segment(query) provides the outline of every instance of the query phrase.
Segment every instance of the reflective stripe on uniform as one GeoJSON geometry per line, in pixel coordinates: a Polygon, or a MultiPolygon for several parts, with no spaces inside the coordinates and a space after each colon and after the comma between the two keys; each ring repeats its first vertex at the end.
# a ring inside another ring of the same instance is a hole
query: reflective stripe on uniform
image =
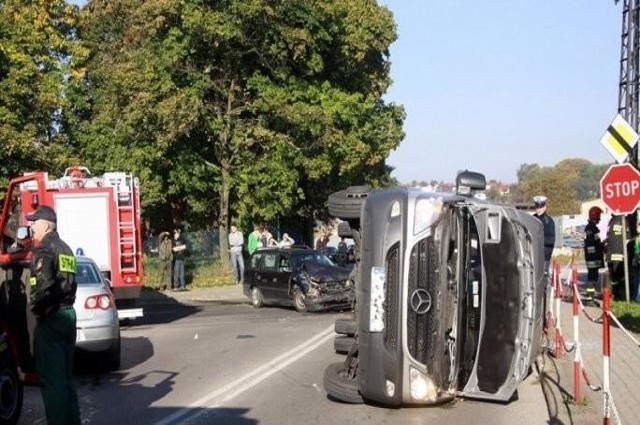
{"type": "Polygon", "coordinates": [[[36,277],[30,277],[30,280],[29,281],[31,286],[35,286],[37,282],[36,277]]]}
{"type": "Polygon", "coordinates": [[[601,264],[602,264],[601,261],[597,260],[593,261],[587,261],[586,264],[587,268],[591,268],[602,267],[601,264]]]}
{"type": "Polygon", "coordinates": [[[624,258],[622,254],[612,254],[611,257],[611,261],[623,261],[624,258]]]}

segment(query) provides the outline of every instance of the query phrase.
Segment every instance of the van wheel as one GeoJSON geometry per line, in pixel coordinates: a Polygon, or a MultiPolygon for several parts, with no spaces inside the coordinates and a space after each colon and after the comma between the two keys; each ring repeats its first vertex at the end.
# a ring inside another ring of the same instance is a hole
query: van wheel
{"type": "Polygon", "coordinates": [[[328,204],[329,214],[335,217],[346,220],[353,219],[359,219],[362,206],[363,206],[367,196],[371,190],[368,186],[351,186],[345,190],[336,192],[329,195],[328,200],[328,204]]]}
{"type": "Polygon", "coordinates": [[[336,319],[334,325],[335,333],[343,335],[351,336],[355,335],[356,331],[356,321],[352,319],[336,319]]]}
{"type": "Polygon", "coordinates": [[[294,291],[293,296],[293,301],[295,309],[299,312],[306,312],[307,308],[305,304],[305,298],[306,298],[304,294],[300,289],[296,288],[294,291]]]}
{"type": "Polygon", "coordinates": [[[4,354],[0,363],[0,423],[5,424],[12,425],[16,425],[20,416],[23,402],[23,383],[19,380],[15,363],[4,354]]]}
{"type": "Polygon", "coordinates": [[[251,302],[253,307],[255,308],[259,308],[263,306],[264,302],[262,293],[260,289],[254,286],[251,290],[251,302]]]}
{"type": "Polygon", "coordinates": [[[347,336],[336,336],[334,339],[334,351],[339,354],[347,354],[350,350],[355,342],[355,338],[347,336]]]}
{"type": "Polygon", "coordinates": [[[327,393],[333,399],[347,403],[356,404],[360,404],[364,402],[358,390],[356,381],[348,376],[346,366],[344,362],[330,364],[325,370],[324,377],[324,386],[327,393]]]}

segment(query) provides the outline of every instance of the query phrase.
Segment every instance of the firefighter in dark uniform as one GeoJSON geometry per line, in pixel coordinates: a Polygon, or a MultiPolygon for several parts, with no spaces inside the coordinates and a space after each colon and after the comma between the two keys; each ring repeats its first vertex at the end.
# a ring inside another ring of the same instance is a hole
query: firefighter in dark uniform
{"type": "Polygon", "coordinates": [[[544,196],[535,196],[533,199],[536,212],[535,212],[534,216],[540,220],[543,226],[544,244],[544,272],[547,276],[549,272],[550,263],[555,243],[555,223],[551,216],[546,213],[547,198],[544,196]]]}
{"type": "Polygon", "coordinates": [[[601,217],[602,209],[596,206],[589,209],[588,216],[588,222],[585,228],[584,251],[586,266],[588,271],[586,289],[586,301],[594,301],[595,290],[599,275],[599,269],[604,267],[604,246],[600,236],[600,231],[598,227],[601,217]]]}
{"type": "Polygon", "coordinates": [[[608,225],[606,244],[606,253],[610,279],[611,289],[614,299],[619,300],[625,299],[625,283],[624,260],[624,253],[623,249],[624,244],[628,238],[628,228],[627,235],[623,236],[622,222],[623,216],[619,215],[613,215],[608,225]]]}
{"type": "Polygon", "coordinates": [[[37,210],[27,216],[27,220],[33,222],[32,227],[35,244],[31,263],[30,294],[31,309],[36,317],[36,326],[34,332],[34,352],[36,360],[36,369],[44,403],[48,425],[77,425],[81,424],[77,394],[73,378],[73,355],[76,338],[76,316],[73,306],[77,287],[75,279],[76,265],[74,254],[67,244],[60,239],[56,230],[57,217],[53,209],[41,205],[37,210]]]}

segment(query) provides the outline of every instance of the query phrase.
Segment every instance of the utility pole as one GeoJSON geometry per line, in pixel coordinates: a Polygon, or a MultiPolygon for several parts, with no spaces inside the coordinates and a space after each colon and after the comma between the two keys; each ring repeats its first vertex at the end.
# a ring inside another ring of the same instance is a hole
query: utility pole
{"type": "MultiPolygon", "coordinates": [[[[621,43],[620,76],[618,112],[630,125],[638,133],[639,113],[640,47],[639,8],[640,0],[623,0],[621,43]]],[[[629,254],[627,250],[626,227],[628,218],[631,218],[632,228],[629,233],[634,238],[636,234],[635,224],[637,220],[635,214],[623,217],[622,224],[623,252],[626,302],[630,300],[629,262],[629,254]]],[[[638,169],[640,169],[638,159],[638,145],[636,144],[629,156],[629,162],[638,169]]],[[[616,4],[620,1],[614,0],[616,4]]]]}

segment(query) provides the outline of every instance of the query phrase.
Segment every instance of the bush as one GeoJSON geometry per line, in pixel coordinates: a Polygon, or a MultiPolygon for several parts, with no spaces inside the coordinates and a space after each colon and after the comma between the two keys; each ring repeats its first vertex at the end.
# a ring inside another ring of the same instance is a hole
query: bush
{"type": "MultiPolygon", "coordinates": [[[[227,262],[222,262],[218,259],[204,258],[202,257],[198,258],[188,257],[185,262],[185,278],[186,284],[192,287],[217,287],[235,284],[232,276],[227,262]]],[[[145,289],[158,290],[159,288],[160,277],[159,268],[160,260],[156,257],[145,256],[143,260],[145,289]]]]}

